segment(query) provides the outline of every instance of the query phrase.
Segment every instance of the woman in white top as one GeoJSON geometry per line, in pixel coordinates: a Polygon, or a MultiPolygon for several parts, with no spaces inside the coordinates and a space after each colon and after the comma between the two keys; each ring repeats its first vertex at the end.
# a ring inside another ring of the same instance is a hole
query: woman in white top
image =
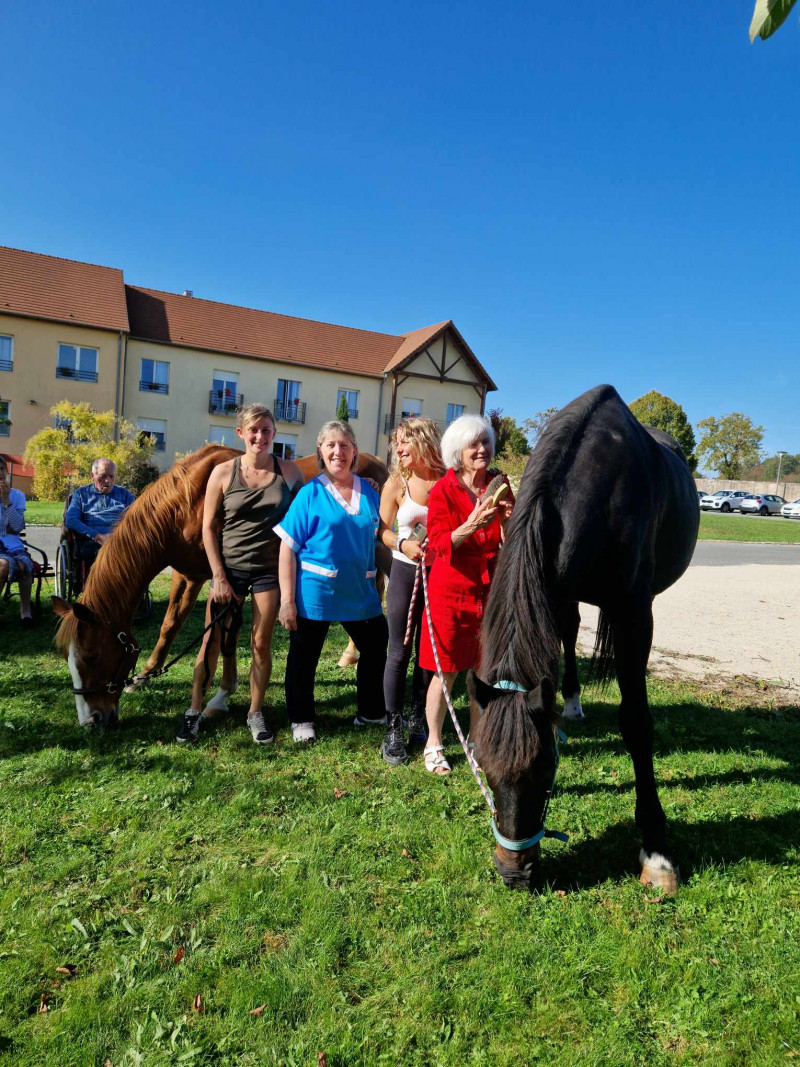
{"type": "MultiPolygon", "coordinates": [[[[412,594],[422,551],[419,538],[413,536],[414,527],[427,525],[428,497],[431,488],[445,472],[440,451],[440,434],[434,420],[412,415],[397,425],[392,441],[394,456],[390,476],[382,491],[380,509],[380,539],[391,550],[394,558],[387,596],[387,613],[389,629],[389,647],[384,677],[384,693],[387,715],[387,733],[381,748],[383,758],[389,765],[399,765],[408,758],[404,742],[402,712],[405,700],[406,674],[413,647],[418,645],[424,602],[421,584],[414,603],[412,632],[408,644],[404,643],[412,594]],[[397,532],[392,531],[396,521],[397,532]]],[[[415,656],[411,714],[409,718],[409,742],[424,743],[426,737],[424,703],[430,676],[420,670],[415,656]]],[[[432,560],[429,552],[425,560],[429,568],[432,560]]]]}

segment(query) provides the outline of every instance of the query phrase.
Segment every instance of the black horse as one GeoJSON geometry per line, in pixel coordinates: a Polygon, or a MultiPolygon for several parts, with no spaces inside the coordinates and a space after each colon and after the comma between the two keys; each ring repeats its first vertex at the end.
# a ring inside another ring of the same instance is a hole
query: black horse
{"type": "Polygon", "coordinates": [[[581,716],[575,658],[579,600],[599,606],[601,612],[593,666],[603,680],[615,669],[621,692],[619,719],[622,736],[633,760],[636,786],[636,821],[643,838],[641,880],[673,893],[677,888],[678,872],[667,842],[665,816],[657,794],[652,757],[652,720],[647,698],[646,671],[652,639],[652,598],[675,582],[690,564],[700,524],[694,482],[681,447],[667,434],[639,423],[613,387],[603,384],[573,401],[552,418],[526,466],[484,619],[482,677],[470,675],[471,690],[484,711],[476,740],[480,761],[496,799],[496,865],[506,885],[530,887],[538,871],[539,845],[532,842],[542,829],[557,759],[555,732],[558,716],[555,700],[561,642],[565,649],[564,705],[574,718],[581,716]]]}

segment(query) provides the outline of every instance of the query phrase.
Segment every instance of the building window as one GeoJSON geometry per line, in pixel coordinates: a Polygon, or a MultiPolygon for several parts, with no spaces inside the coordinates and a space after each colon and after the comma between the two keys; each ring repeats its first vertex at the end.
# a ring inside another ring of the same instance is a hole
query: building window
{"type": "Polygon", "coordinates": [[[337,406],[336,410],[337,416],[341,403],[343,397],[347,405],[348,413],[348,419],[354,419],[358,417],[358,391],[345,389],[339,389],[337,393],[337,406]]]}
{"type": "Polygon", "coordinates": [[[224,426],[211,424],[209,428],[208,442],[230,447],[241,448],[241,442],[236,433],[235,428],[231,425],[224,426]]]}
{"type": "Polygon", "coordinates": [[[169,390],[169,363],[160,361],[142,358],[141,362],[140,381],[140,391],[168,394],[169,390]]]}
{"type": "Polygon", "coordinates": [[[9,372],[13,370],[13,337],[8,335],[0,335],[0,371],[7,371],[9,372]]]}
{"type": "Polygon", "coordinates": [[[155,451],[161,452],[165,450],[166,434],[167,424],[165,420],[159,420],[139,418],[138,423],[139,437],[144,438],[149,437],[155,440],[155,451]]]}
{"type": "Polygon", "coordinates": [[[273,454],[281,458],[292,460],[296,458],[297,435],[288,435],[283,434],[276,435],[273,441],[273,454]]]}
{"type": "Polygon", "coordinates": [[[447,404],[447,416],[446,421],[448,425],[463,414],[465,410],[465,405],[461,404],[447,404]]]}
{"type": "Polygon", "coordinates": [[[279,379],[274,409],[275,420],[305,423],[305,416],[306,404],[300,401],[301,382],[297,381],[279,379]]]}
{"type": "Polygon", "coordinates": [[[410,398],[403,398],[401,409],[401,417],[405,418],[413,416],[418,416],[422,414],[422,400],[410,398]]]}
{"type": "Polygon", "coordinates": [[[97,382],[98,378],[98,349],[64,344],[59,344],[56,378],[69,378],[84,382],[97,382]]]}
{"type": "Polygon", "coordinates": [[[53,425],[54,429],[64,431],[67,439],[70,443],[74,442],[74,435],[72,429],[72,423],[70,419],[57,415],[53,419],[53,425]]]}
{"type": "Polygon", "coordinates": [[[11,421],[10,416],[10,401],[4,400],[0,400],[0,437],[8,437],[10,434],[11,421]]]}
{"type": "Polygon", "coordinates": [[[209,412],[213,414],[235,415],[239,407],[243,406],[244,398],[238,392],[238,372],[220,371],[215,370],[213,375],[209,406],[209,412]]]}

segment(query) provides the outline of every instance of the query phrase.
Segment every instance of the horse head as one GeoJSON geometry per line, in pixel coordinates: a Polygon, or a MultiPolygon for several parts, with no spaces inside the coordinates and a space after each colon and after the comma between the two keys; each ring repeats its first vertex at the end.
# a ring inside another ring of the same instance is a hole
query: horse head
{"type": "Polygon", "coordinates": [[[70,603],[54,596],[52,600],[54,610],[61,620],[56,642],[68,664],[72,680],[79,723],[87,727],[114,725],[118,718],[120,693],[134,667],[140,650],[130,633],[129,625],[103,619],[87,605],[79,602],[70,603]]]}
{"type": "Polygon", "coordinates": [[[554,728],[557,713],[553,683],[547,677],[530,689],[502,687],[486,683],[472,671],[468,676],[468,689],[483,712],[476,738],[476,747],[481,767],[494,794],[495,810],[493,826],[497,840],[494,860],[497,869],[507,887],[531,889],[538,878],[541,840],[558,758],[554,728]]]}

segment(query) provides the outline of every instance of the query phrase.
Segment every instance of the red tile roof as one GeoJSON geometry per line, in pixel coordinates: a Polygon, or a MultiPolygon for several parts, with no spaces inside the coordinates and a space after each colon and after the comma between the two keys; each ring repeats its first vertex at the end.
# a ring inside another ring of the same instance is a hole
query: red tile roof
{"type": "Polygon", "coordinates": [[[112,330],[128,330],[128,317],[125,299],[123,274],[121,270],[0,246],[0,313],[14,314],[112,330]]]}
{"type": "Polygon", "coordinates": [[[403,339],[396,336],[309,320],[191,297],[126,285],[132,337],[239,355],[246,355],[293,364],[329,369],[334,368],[365,375],[380,376],[403,339]]]}

